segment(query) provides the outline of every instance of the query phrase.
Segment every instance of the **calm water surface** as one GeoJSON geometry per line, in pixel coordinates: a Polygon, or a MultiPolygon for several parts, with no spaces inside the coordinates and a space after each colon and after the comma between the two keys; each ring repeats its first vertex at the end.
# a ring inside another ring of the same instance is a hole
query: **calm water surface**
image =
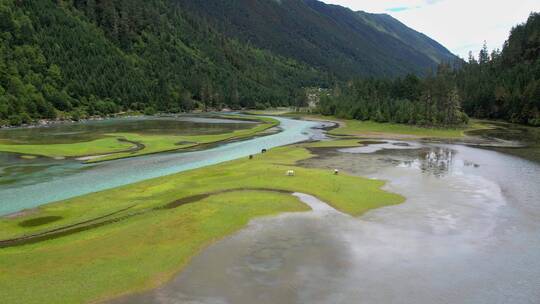
{"type": "Polygon", "coordinates": [[[253,127],[254,122],[237,120],[232,120],[194,116],[180,116],[176,117],[141,117],[109,119],[97,121],[90,121],[82,123],[71,123],[52,125],[47,127],[29,128],[20,128],[0,130],[0,140],[22,144],[51,144],[70,143],[88,141],[101,138],[106,134],[113,133],[135,133],[153,135],[157,134],[176,135],[196,135],[217,134],[229,132],[236,130],[245,129],[253,127]]]}
{"type": "MultiPolygon", "coordinates": [[[[282,118],[275,118],[281,121],[280,127],[281,131],[277,133],[241,141],[224,144],[207,150],[175,153],[165,153],[118,160],[98,164],[84,165],[79,162],[70,160],[53,160],[40,158],[33,160],[23,160],[14,154],[0,153],[0,215],[13,213],[28,208],[85,194],[121,186],[148,179],[202,167],[258,153],[264,148],[271,148],[307,140],[321,135],[321,131],[312,128],[320,125],[319,123],[282,118]]],[[[225,124],[222,119],[217,124],[225,124]]],[[[205,124],[212,122],[206,119],[205,124]]]]}
{"type": "Polygon", "coordinates": [[[275,303],[524,303],[540,304],[540,166],[536,163],[497,152],[457,145],[389,142],[373,149],[318,150],[325,156],[306,161],[305,165],[329,169],[339,168],[352,174],[387,180],[386,190],[402,194],[408,199],[404,204],[374,210],[356,219],[329,208],[300,214],[290,214],[252,221],[246,229],[213,245],[196,257],[188,267],[172,281],[161,288],[142,294],[120,299],[114,303],[206,303],[210,304],[275,303]]]}

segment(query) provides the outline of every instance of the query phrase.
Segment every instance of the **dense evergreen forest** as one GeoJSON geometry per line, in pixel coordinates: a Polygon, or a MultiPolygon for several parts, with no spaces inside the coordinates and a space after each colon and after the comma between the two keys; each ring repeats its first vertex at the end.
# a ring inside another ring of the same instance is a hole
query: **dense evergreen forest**
{"type": "Polygon", "coordinates": [[[324,114],[355,119],[414,124],[426,126],[446,126],[459,125],[467,122],[469,116],[477,118],[500,119],[514,122],[540,126],[540,14],[533,12],[525,24],[519,25],[512,29],[510,36],[501,51],[495,51],[489,54],[486,45],[476,59],[472,54],[467,62],[454,66],[442,63],[435,74],[420,78],[413,75],[395,79],[360,79],[336,87],[331,94],[322,98],[318,110],[324,114]]]}
{"type": "Polygon", "coordinates": [[[218,33],[204,20],[188,14],[164,0],[110,0],[32,1],[0,0],[0,120],[15,125],[39,118],[55,118],[58,114],[77,118],[89,115],[103,115],[131,109],[148,112],[161,111],[175,112],[191,110],[196,106],[218,108],[226,106],[233,108],[279,106],[288,105],[293,101],[300,87],[323,85],[328,82],[326,75],[306,65],[239,42],[218,33]]]}
{"type": "Polygon", "coordinates": [[[323,96],[320,101],[319,110],[323,115],[335,115],[342,118],[398,123],[415,124],[425,126],[450,126],[463,124],[468,122],[468,116],[461,111],[461,99],[457,89],[454,74],[449,65],[440,65],[436,74],[427,76],[421,79],[414,75],[410,75],[403,78],[391,79],[364,79],[356,80],[335,88],[331,95],[323,96]]]}

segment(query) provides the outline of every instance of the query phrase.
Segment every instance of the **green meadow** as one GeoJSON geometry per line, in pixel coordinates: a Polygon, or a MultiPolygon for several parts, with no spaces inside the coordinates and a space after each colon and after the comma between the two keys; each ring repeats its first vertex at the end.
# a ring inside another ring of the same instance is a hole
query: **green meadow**
{"type": "Polygon", "coordinates": [[[387,138],[400,138],[404,139],[411,138],[443,138],[448,139],[465,137],[465,132],[486,128],[483,124],[473,120],[469,125],[459,128],[446,128],[424,127],[404,124],[386,123],[382,123],[371,121],[364,121],[338,118],[334,116],[328,116],[297,113],[290,113],[286,116],[300,117],[305,119],[331,121],[341,124],[338,127],[331,130],[327,134],[338,136],[349,136],[387,138]]]}
{"type": "Polygon", "coordinates": [[[444,128],[428,128],[402,124],[384,123],[380,123],[372,121],[344,120],[340,120],[343,124],[338,128],[331,131],[328,133],[335,135],[372,136],[383,135],[381,136],[390,135],[394,135],[408,137],[425,137],[448,138],[458,138],[464,136],[464,132],[466,128],[461,129],[461,128],[450,129],[444,128]]]}

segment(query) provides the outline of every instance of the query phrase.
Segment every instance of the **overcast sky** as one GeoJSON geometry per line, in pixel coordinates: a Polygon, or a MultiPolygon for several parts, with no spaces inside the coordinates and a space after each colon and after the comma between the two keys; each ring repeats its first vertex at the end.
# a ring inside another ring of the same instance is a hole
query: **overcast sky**
{"type": "Polygon", "coordinates": [[[501,48],[508,35],[511,28],[518,23],[525,22],[531,11],[540,11],[540,0],[397,0],[322,0],[323,2],[342,5],[355,10],[361,10],[373,13],[388,13],[408,26],[429,36],[442,44],[455,54],[467,59],[468,51],[473,51],[476,55],[482,46],[484,39],[490,49],[501,48]]]}

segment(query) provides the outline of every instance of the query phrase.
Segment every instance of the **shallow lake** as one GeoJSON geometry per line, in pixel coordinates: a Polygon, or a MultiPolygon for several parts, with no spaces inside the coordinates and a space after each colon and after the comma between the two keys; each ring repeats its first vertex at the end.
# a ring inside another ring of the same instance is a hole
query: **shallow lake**
{"type": "Polygon", "coordinates": [[[236,130],[251,128],[255,122],[239,120],[233,120],[213,118],[201,116],[178,116],[176,117],[142,117],[124,118],[100,120],[77,123],[58,124],[45,127],[25,128],[19,128],[0,130],[0,141],[2,140],[13,143],[28,144],[49,144],[70,143],[88,141],[101,138],[106,134],[113,133],[132,133],[154,135],[195,135],[227,133],[236,130]]]}
{"type": "Polygon", "coordinates": [[[252,221],[246,229],[211,246],[196,258],[175,279],[158,289],[142,294],[120,299],[113,303],[260,303],[539,303],[540,296],[540,164],[494,151],[458,145],[419,143],[388,142],[378,144],[377,149],[318,149],[321,156],[304,162],[306,166],[331,169],[338,168],[351,174],[387,180],[386,190],[404,195],[408,200],[403,204],[374,210],[356,219],[329,208],[300,214],[289,214],[252,221]]]}
{"type": "MultiPolygon", "coordinates": [[[[198,151],[166,153],[117,160],[103,163],[86,165],[74,160],[56,160],[41,158],[31,160],[21,159],[18,155],[7,153],[0,153],[0,215],[8,214],[52,202],[133,183],[148,179],[176,173],[239,158],[258,153],[264,148],[271,148],[308,140],[315,137],[322,136],[322,130],[312,129],[321,123],[282,118],[275,118],[280,121],[279,132],[244,140],[217,145],[211,148],[198,151]]],[[[215,121],[204,118],[197,119],[204,119],[204,126],[215,121]]],[[[224,120],[220,119],[215,122],[219,125],[224,124],[224,120]]],[[[247,124],[239,122],[242,126],[247,124]]]]}

